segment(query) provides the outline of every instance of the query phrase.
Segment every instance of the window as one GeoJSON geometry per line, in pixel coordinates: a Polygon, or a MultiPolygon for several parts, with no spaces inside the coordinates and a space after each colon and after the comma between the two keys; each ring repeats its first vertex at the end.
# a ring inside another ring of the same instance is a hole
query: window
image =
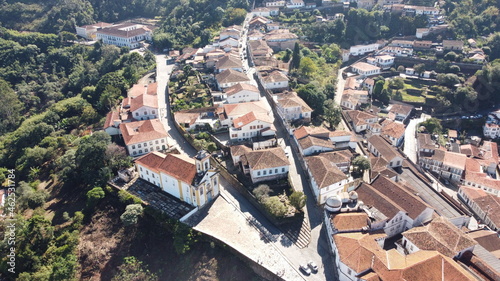
{"type": "Polygon", "coordinates": [[[143,171],[142,167],[140,167],[140,171],[143,171]]]}
{"type": "Polygon", "coordinates": [[[164,139],[161,139],[161,143],[164,143],[164,139]]]}
{"type": "Polygon", "coordinates": [[[267,173],[268,172],[264,170],[263,173],[263,175],[266,175],[267,173]]]}
{"type": "Polygon", "coordinates": [[[146,171],[146,174],[149,175],[149,171],[146,171]]]}
{"type": "Polygon", "coordinates": [[[275,173],[278,173],[278,169],[275,169],[275,173]]]}
{"type": "Polygon", "coordinates": [[[135,149],[135,145],[132,145],[132,149],[135,149]]]}
{"type": "Polygon", "coordinates": [[[272,169],[270,169],[269,172],[270,176],[272,173],[272,169]]]}
{"type": "Polygon", "coordinates": [[[138,144],[138,148],[141,148],[143,146],[140,144],[138,144]]]}
{"type": "Polygon", "coordinates": [[[152,147],[153,143],[152,140],[151,142],[150,140],[149,145],[151,145],[152,147]]]}
{"type": "Polygon", "coordinates": [[[139,154],[142,154],[143,153],[142,150],[139,150],[139,154]]]}
{"type": "Polygon", "coordinates": [[[152,114],[156,114],[154,109],[153,111],[152,109],[152,114]]]}
{"type": "Polygon", "coordinates": [[[351,275],[352,273],[351,269],[348,269],[348,275],[351,275]]]}
{"type": "Polygon", "coordinates": [[[145,150],[146,154],[148,152],[148,148],[146,148],[145,150]]]}
{"type": "Polygon", "coordinates": [[[282,168],[282,172],[284,173],[285,172],[285,168],[282,168]]]}
{"type": "Polygon", "coordinates": [[[257,173],[257,176],[260,176],[261,174],[261,172],[259,170],[257,173]]]}
{"type": "Polygon", "coordinates": [[[139,114],[140,113],[136,112],[136,116],[139,116],[139,114]]]}
{"type": "Polygon", "coordinates": [[[159,144],[159,141],[157,140],[156,139],[155,144],[159,144]]]}
{"type": "Polygon", "coordinates": [[[144,115],[147,115],[147,111],[144,111],[144,115]]]}
{"type": "Polygon", "coordinates": [[[147,143],[144,143],[144,147],[147,147],[147,143]]]}
{"type": "Polygon", "coordinates": [[[156,150],[160,150],[159,146],[156,146],[156,150]]]}

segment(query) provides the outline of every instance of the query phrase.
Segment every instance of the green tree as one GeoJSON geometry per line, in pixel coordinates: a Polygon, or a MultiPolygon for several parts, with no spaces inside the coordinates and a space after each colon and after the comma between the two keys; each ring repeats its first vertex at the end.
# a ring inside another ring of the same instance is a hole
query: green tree
{"type": "Polygon", "coordinates": [[[430,118],[425,121],[419,124],[421,125],[418,126],[424,126],[429,133],[434,134],[441,134],[443,129],[440,120],[436,118],[430,118]]]}
{"type": "Polygon", "coordinates": [[[389,83],[389,87],[393,89],[403,89],[405,84],[404,81],[404,79],[400,77],[396,77],[396,78],[391,79],[389,83]]]}
{"type": "Polygon", "coordinates": [[[300,65],[301,61],[301,55],[300,48],[298,43],[295,43],[293,51],[292,56],[291,68],[294,69],[298,69],[300,65]]]}
{"type": "Polygon", "coordinates": [[[125,211],[120,217],[121,221],[123,222],[125,226],[129,226],[137,224],[138,220],[143,214],[143,207],[139,204],[131,204],[126,206],[126,210],[125,211]]]}
{"type": "Polygon", "coordinates": [[[444,57],[445,60],[448,61],[457,61],[458,56],[455,52],[451,51],[447,53],[444,57]]]}
{"type": "Polygon", "coordinates": [[[262,202],[266,200],[269,196],[269,194],[271,191],[270,187],[268,185],[264,184],[260,184],[257,188],[255,188],[252,192],[257,199],[262,202]]]}
{"type": "Polygon", "coordinates": [[[87,199],[87,205],[89,208],[93,208],[99,201],[105,197],[105,193],[103,189],[100,187],[94,187],[94,188],[88,191],[86,195],[87,199]]]}
{"type": "Polygon", "coordinates": [[[90,136],[86,136],[81,139],[80,144],[75,154],[76,168],[80,180],[85,184],[91,186],[104,186],[111,176],[111,170],[107,167],[106,150],[111,141],[110,136],[104,132],[96,132],[90,136]]]}
{"type": "Polygon", "coordinates": [[[21,120],[21,111],[23,107],[18,97],[15,92],[8,83],[4,80],[0,78],[0,100],[2,101],[0,104],[0,135],[12,130],[21,120]]]}
{"type": "Polygon", "coordinates": [[[302,209],[306,204],[307,196],[304,195],[303,192],[298,191],[294,191],[290,196],[289,201],[290,199],[290,204],[296,208],[298,210],[302,209]]]}
{"type": "Polygon", "coordinates": [[[318,72],[318,68],[315,63],[312,59],[308,57],[305,57],[300,60],[300,62],[299,71],[305,76],[310,78],[315,74],[318,72]]]}
{"type": "Polygon", "coordinates": [[[380,96],[385,84],[385,80],[381,79],[383,80],[378,80],[375,84],[373,90],[373,97],[377,99],[379,99],[380,96]]]}
{"type": "Polygon", "coordinates": [[[425,70],[426,72],[426,68],[425,64],[418,64],[413,66],[415,72],[419,74],[424,72],[425,70]]]}
{"type": "Polygon", "coordinates": [[[352,164],[354,168],[354,170],[360,173],[362,173],[366,170],[369,170],[370,168],[370,162],[366,157],[362,156],[357,156],[357,157],[353,159],[352,164]]]}
{"type": "Polygon", "coordinates": [[[330,99],[325,101],[323,118],[329,123],[330,128],[335,128],[341,122],[342,116],[342,109],[336,104],[334,100],[330,99]]]}
{"type": "Polygon", "coordinates": [[[286,206],[282,203],[278,197],[274,196],[273,196],[264,200],[264,206],[269,213],[275,217],[279,218],[284,217],[287,212],[287,210],[286,206]]]}

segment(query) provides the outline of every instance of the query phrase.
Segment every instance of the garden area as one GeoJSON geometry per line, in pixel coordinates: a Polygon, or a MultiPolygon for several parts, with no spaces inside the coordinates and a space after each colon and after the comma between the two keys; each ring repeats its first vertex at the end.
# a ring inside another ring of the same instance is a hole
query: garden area
{"type": "Polygon", "coordinates": [[[419,103],[424,104],[430,100],[436,99],[436,94],[429,88],[436,83],[431,81],[416,79],[405,79],[401,77],[397,77],[390,79],[386,80],[383,89],[384,90],[388,91],[391,96],[394,100],[413,103],[419,103]]]}
{"type": "Polygon", "coordinates": [[[212,101],[209,88],[200,81],[198,73],[189,66],[186,66],[181,70],[174,71],[168,85],[169,89],[171,106],[174,112],[191,109],[198,108],[208,107],[212,106],[212,101]]]}
{"type": "Polygon", "coordinates": [[[278,218],[289,218],[294,217],[296,213],[299,213],[306,203],[306,196],[301,192],[293,191],[288,184],[283,184],[271,187],[266,184],[260,184],[258,187],[254,188],[252,192],[255,197],[273,217],[278,218]]]}

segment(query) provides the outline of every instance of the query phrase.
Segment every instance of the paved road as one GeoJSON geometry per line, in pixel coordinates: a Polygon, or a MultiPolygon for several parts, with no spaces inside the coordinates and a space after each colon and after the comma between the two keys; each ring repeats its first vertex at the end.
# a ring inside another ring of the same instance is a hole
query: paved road
{"type": "Polygon", "coordinates": [[[161,120],[167,132],[171,137],[169,145],[175,147],[182,153],[187,154],[192,157],[198,152],[188,143],[186,142],[184,138],[175,127],[173,122],[175,122],[171,116],[170,111],[169,100],[167,94],[168,91],[167,86],[169,81],[170,75],[173,69],[173,65],[167,65],[165,55],[157,54],[156,57],[156,63],[157,67],[156,80],[158,84],[158,91],[157,89],[159,111],[161,120]]]}
{"type": "Polygon", "coordinates": [[[404,148],[404,152],[407,156],[413,163],[417,163],[417,143],[415,135],[417,125],[422,122],[423,122],[429,118],[430,118],[430,116],[425,114],[422,114],[420,118],[416,119],[411,119],[405,130],[404,148]]]}
{"type": "MultiPolygon", "coordinates": [[[[322,233],[321,229],[321,225],[317,225],[318,238],[314,239],[308,247],[300,249],[291,241],[275,226],[270,222],[251,204],[237,191],[221,177],[220,183],[221,185],[221,193],[226,201],[235,206],[241,216],[252,219],[255,224],[258,231],[268,237],[268,241],[262,240],[259,241],[266,251],[277,251],[290,266],[297,272],[300,264],[305,264],[309,261],[313,261],[320,266],[319,272],[308,277],[305,277],[306,280],[335,280],[333,266],[334,262],[332,257],[329,252],[326,237],[319,237],[322,233]],[[264,246],[271,244],[273,249],[264,246]]],[[[303,275],[299,273],[300,276],[304,277],[303,275]]]]}

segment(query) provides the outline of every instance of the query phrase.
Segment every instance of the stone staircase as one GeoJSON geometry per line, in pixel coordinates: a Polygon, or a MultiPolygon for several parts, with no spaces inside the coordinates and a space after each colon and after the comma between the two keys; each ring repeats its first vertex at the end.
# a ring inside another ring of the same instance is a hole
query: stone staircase
{"type": "Polygon", "coordinates": [[[301,249],[307,247],[310,242],[311,236],[311,231],[309,223],[306,217],[300,222],[299,222],[292,224],[291,225],[282,227],[282,230],[287,237],[299,248],[301,249]]]}

